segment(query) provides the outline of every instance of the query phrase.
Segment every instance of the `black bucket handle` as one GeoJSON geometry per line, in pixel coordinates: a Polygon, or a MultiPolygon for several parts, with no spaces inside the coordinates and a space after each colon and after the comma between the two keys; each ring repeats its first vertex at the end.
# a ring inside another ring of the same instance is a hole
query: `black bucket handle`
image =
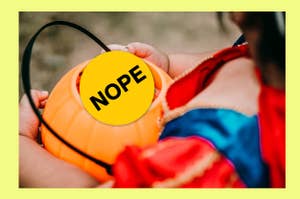
{"type": "Polygon", "coordinates": [[[107,173],[111,175],[112,173],[112,165],[107,163],[92,156],[80,150],[64,139],[56,132],[54,130],[43,118],[38,109],[35,105],[30,91],[31,90],[30,75],[30,65],[32,50],[35,41],[38,36],[42,31],[48,27],[53,26],[67,26],[78,30],[86,35],[94,41],[103,49],[107,52],[111,50],[99,39],[87,30],[79,25],[70,22],[64,21],[54,21],[49,23],[48,23],[41,27],[34,35],[30,40],[27,45],[24,51],[23,56],[21,68],[23,87],[25,92],[28,97],[31,106],[35,114],[43,125],[59,140],[68,147],[89,160],[106,169],[107,173]]]}

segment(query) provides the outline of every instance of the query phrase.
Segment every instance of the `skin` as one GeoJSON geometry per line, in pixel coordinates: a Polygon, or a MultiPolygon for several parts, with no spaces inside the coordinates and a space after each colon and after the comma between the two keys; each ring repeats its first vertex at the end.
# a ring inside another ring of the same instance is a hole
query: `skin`
{"type": "MultiPolygon", "coordinates": [[[[19,178],[19,186],[22,187],[93,187],[98,185],[100,183],[80,169],[74,166],[54,157],[38,144],[36,140],[38,132],[38,128],[40,124],[38,119],[35,115],[30,106],[27,96],[24,95],[21,100],[19,106],[19,178]]],[[[40,108],[43,108],[48,97],[48,92],[44,91],[32,90],[31,93],[36,106],[40,108]]]]}

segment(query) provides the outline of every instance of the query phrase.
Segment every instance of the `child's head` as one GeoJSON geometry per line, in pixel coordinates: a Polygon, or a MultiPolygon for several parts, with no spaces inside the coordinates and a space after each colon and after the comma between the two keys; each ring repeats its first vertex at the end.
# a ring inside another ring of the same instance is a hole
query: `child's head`
{"type": "Polygon", "coordinates": [[[264,79],[268,79],[271,77],[264,77],[265,75],[269,74],[273,74],[276,69],[283,79],[285,75],[285,14],[281,12],[231,12],[231,18],[238,26],[240,28],[249,44],[250,52],[254,59],[259,68],[260,67],[264,79]]]}

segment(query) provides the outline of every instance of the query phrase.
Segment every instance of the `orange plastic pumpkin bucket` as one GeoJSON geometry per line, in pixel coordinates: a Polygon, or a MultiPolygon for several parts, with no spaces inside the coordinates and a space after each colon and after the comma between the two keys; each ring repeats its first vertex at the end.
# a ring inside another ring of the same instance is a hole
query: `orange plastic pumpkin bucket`
{"type": "Polygon", "coordinates": [[[119,126],[111,126],[100,122],[94,119],[84,108],[77,88],[80,81],[80,74],[89,61],[80,64],[72,69],[60,79],[50,94],[42,116],[33,101],[30,91],[30,62],[33,45],[38,35],[47,27],[57,25],[64,25],[79,30],[93,40],[106,51],[111,51],[103,42],[87,30],[75,24],[64,21],[55,21],[47,24],[40,28],[29,41],[24,51],[22,63],[22,78],[24,90],[28,98],[33,111],[42,123],[41,132],[42,141],[46,149],[55,156],[74,164],[82,168],[100,181],[104,181],[108,180],[112,177],[107,173],[114,162],[117,155],[123,150],[126,145],[146,146],[156,142],[162,129],[162,125],[160,121],[163,114],[162,103],[162,99],[167,88],[172,80],[165,72],[151,63],[146,62],[149,66],[153,75],[156,89],[160,91],[155,97],[153,102],[147,113],[136,121],[127,125],[119,126]]]}
{"type": "MultiPolygon", "coordinates": [[[[78,92],[77,85],[80,74],[88,62],[85,62],[75,67],[70,71],[60,80],[52,91],[48,99],[46,106],[44,110],[43,117],[54,130],[63,138],[80,150],[109,164],[113,164],[118,153],[122,151],[126,145],[146,146],[155,143],[158,139],[162,127],[160,121],[163,113],[161,103],[163,95],[172,79],[162,70],[151,63],[147,62],[153,75],[156,89],[160,91],[154,100],[148,112],[137,121],[127,125],[119,126],[111,126],[100,122],[96,120],[84,109],[78,92]]],[[[80,167],[101,181],[109,180],[110,178],[105,169],[77,153],[65,145],[60,141],[43,125],[41,129],[43,143],[46,149],[54,155],[62,159],[72,163],[80,167]]]]}

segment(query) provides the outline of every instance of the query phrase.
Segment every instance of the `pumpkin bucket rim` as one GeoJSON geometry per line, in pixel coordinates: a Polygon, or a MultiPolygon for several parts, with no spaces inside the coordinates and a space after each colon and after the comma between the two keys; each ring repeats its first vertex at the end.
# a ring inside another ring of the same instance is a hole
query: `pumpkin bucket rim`
{"type": "MultiPolygon", "coordinates": [[[[165,72],[151,62],[146,60],[144,60],[149,67],[153,76],[155,84],[155,89],[159,85],[160,85],[158,89],[160,89],[160,91],[158,95],[153,101],[150,106],[148,110],[149,111],[158,106],[161,100],[165,95],[163,94],[167,91],[168,85],[166,78],[163,78],[163,76],[169,76],[166,74],[162,74],[165,73],[165,72]]],[[[75,99],[76,103],[80,103],[78,104],[83,107],[83,105],[76,84],[76,82],[80,74],[87,65],[91,60],[92,59],[89,59],[76,66],[80,66],[78,67],[74,67],[72,68],[77,70],[73,73],[70,85],[71,86],[72,94],[75,99]]]]}

